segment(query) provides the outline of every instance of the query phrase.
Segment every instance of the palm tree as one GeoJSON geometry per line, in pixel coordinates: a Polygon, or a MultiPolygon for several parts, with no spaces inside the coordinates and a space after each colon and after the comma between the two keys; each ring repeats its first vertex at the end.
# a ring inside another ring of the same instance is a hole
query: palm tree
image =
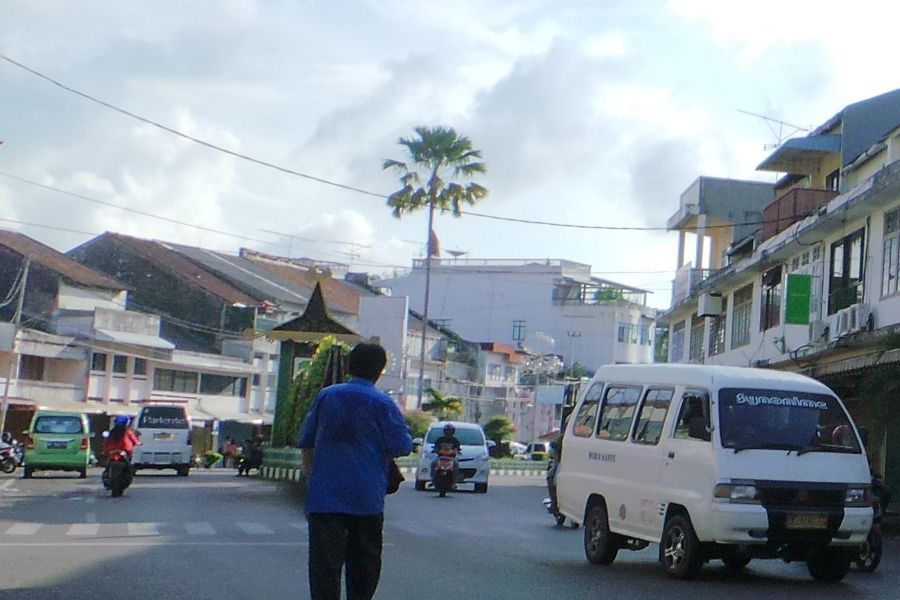
{"type": "Polygon", "coordinates": [[[459,136],[453,128],[420,126],[414,129],[417,137],[399,139],[398,143],[406,148],[410,163],[389,159],[383,162],[383,169],[397,171],[402,187],[388,196],[387,205],[392,208],[392,215],[400,219],[405,213],[411,213],[428,207],[428,228],[425,265],[425,292],[423,310],[423,324],[417,395],[417,407],[421,407],[422,403],[430,286],[431,258],[438,253],[436,238],[433,232],[434,210],[448,211],[457,217],[461,215],[461,205],[473,205],[487,196],[489,190],[472,181],[464,185],[450,180],[456,178],[466,178],[486,173],[486,166],[481,160],[481,152],[472,148],[472,143],[467,137],[459,136]]]}
{"type": "Polygon", "coordinates": [[[430,401],[422,405],[422,409],[434,415],[440,420],[447,420],[461,415],[464,409],[462,401],[458,398],[452,397],[432,388],[427,388],[432,397],[430,401]]]}

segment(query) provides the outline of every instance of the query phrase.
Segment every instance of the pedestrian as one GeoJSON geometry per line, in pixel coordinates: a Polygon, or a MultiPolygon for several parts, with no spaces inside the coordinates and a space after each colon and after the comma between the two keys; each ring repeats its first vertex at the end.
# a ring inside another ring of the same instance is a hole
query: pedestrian
{"type": "Polygon", "coordinates": [[[326,387],[318,394],[301,428],[298,444],[302,451],[303,471],[307,479],[307,494],[305,505],[309,535],[308,575],[312,600],[339,600],[342,571],[346,573],[346,600],[368,600],[373,597],[380,577],[384,502],[388,483],[388,460],[406,455],[412,450],[411,436],[400,411],[392,399],[374,386],[386,364],[386,351],[378,344],[362,343],[355,346],[349,354],[349,382],[326,387]]]}
{"type": "Polygon", "coordinates": [[[224,448],[224,468],[234,468],[237,454],[239,449],[233,439],[229,437],[224,448]]]}

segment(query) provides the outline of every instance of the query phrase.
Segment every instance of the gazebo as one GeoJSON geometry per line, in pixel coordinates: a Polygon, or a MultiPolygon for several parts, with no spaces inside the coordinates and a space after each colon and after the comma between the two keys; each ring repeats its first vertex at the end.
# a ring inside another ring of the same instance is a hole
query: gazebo
{"type": "Polygon", "coordinates": [[[291,405],[290,390],[297,371],[297,358],[308,358],[312,357],[321,339],[330,336],[350,345],[361,342],[363,338],[328,315],[320,285],[316,283],[313,293],[303,314],[266,332],[266,337],[273,341],[280,341],[280,353],[276,405],[272,435],[272,446],[277,447],[284,446],[295,432],[284,431],[289,417],[288,411],[291,405]]]}

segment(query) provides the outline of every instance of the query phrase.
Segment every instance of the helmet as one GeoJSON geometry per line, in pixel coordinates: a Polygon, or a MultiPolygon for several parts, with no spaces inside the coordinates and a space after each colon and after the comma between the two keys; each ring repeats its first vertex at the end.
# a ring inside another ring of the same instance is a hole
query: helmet
{"type": "Polygon", "coordinates": [[[443,429],[444,433],[452,435],[455,431],[455,426],[449,423],[443,427],[443,429]]]}
{"type": "Polygon", "coordinates": [[[114,426],[128,426],[131,420],[127,415],[117,415],[114,420],[114,426]]]}
{"type": "Polygon", "coordinates": [[[0,440],[4,443],[8,444],[12,442],[12,437],[10,432],[3,432],[0,436],[0,440]]]}

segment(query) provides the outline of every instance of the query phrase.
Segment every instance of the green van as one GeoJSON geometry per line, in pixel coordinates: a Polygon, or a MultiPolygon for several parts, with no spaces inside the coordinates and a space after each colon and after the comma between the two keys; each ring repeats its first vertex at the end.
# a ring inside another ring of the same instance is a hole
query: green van
{"type": "Polygon", "coordinates": [[[35,470],[53,470],[78,471],[80,478],[86,478],[90,452],[90,432],[87,418],[83,413],[48,411],[37,411],[32,419],[29,429],[25,433],[24,478],[30,478],[35,470]]]}

